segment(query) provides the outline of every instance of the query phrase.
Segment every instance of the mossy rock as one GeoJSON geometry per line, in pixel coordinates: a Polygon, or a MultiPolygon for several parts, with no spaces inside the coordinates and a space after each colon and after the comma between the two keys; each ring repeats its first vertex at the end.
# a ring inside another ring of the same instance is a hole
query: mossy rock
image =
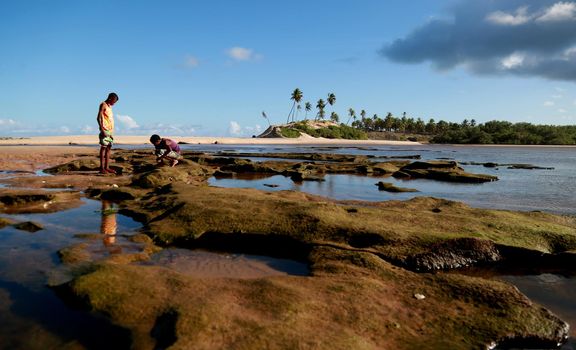
{"type": "Polygon", "coordinates": [[[88,243],[78,243],[71,246],[63,248],[58,251],[58,255],[63,263],[69,265],[91,262],[91,255],[88,251],[88,243]]]}
{"type": "Polygon", "coordinates": [[[63,164],[58,165],[44,170],[44,172],[51,174],[58,174],[70,172],[83,171],[97,171],[100,167],[100,163],[98,159],[90,158],[84,159],[79,159],[63,164]]]}
{"type": "Polygon", "coordinates": [[[13,221],[9,219],[0,217],[0,229],[13,224],[13,221]]]}
{"type": "Polygon", "coordinates": [[[403,168],[401,171],[408,174],[412,178],[423,178],[436,180],[449,182],[468,183],[480,183],[497,181],[499,177],[490,175],[469,173],[462,171],[448,171],[433,169],[421,169],[409,170],[403,168]]]}
{"type": "Polygon", "coordinates": [[[0,212],[12,214],[35,213],[48,213],[76,207],[82,204],[80,200],[80,193],[72,191],[63,191],[59,192],[53,191],[48,191],[41,189],[33,190],[7,189],[0,195],[0,212]]]}
{"type": "Polygon", "coordinates": [[[497,181],[499,177],[490,175],[467,173],[460,167],[456,161],[430,161],[426,162],[422,161],[417,161],[404,166],[400,170],[394,174],[395,177],[400,178],[405,178],[406,174],[410,178],[423,178],[449,182],[470,183],[479,183],[497,181]]]}
{"type": "Polygon", "coordinates": [[[196,163],[192,163],[192,165],[187,166],[165,167],[158,167],[151,171],[136,175],[132,178],[132,185],[144,188],[158,188],[173,183],[189,183],[195,177],[207,178],[213,174],[214,170],[205,166],[200,165],[196,163]]]}
{"type": "Polygon", "coordinates": [[[24,205],[33,203],[44,202],[48,202],[55,199],[56,197],[55,193],[50,193],[38,191],[35,192],[31,191],[11,191],[11,192],[0,195],[0,204],[7,206],[11,206],[24,205]]]}
{"type": "Polygon", "coordinates": [[[528,213],[497,210],[474,209],[462,203],[426,197],[419,197],[406,201],[394,201],[375,203],[362,203],[351,210],[350,206],[340,204],[336,201],[292,191],[264,192],[252,189],[231,189],[211,187],[191,187],[180,184],[174,184],[162,192],[145,199],[127,205],[128,210],[141,216],[153,236],[164,242],[185,242],[192,245],[203,241],[224,244],[228,239],[245,237],[245,241],[253,241],[253,248],[272,249],[275,244],[281,246],[284,238],[310,245],[328,242],[347,245],[355,236],[367,236],[380,237],[370,249],[389,261],[406,262],[409,257],[432,251],[432,244],[458,238],[473,238],[486,239],[500,245],[513,246],[548,253],[556,253],[576,249],[576,219],[541,213],[528,213]]]}
{"type": "Polygon", "coordinates": [[[160,343],[167,348],[198,349],[228,348],[241,349],[284,349],[303,348],[326,349],[481,349],[505,339],[513,346],[527,339],[535,340],[534,345],[545,345],[566,340],[568,326],[548,311],[532,303],[515,288],[506,283],[456,275],[441,275],[417,274],[397,268],[366,252],[355,252],[319,246],[307,257],[312,267],[312,277],[293,276],[246,280],[238,279],[192,278],[161,267],[115,264],[102,264],[84,275],[76,278],[66,286],[71,296],[93,310],[109,316],[114,323],[131,330],[134,348],[155,348],[160,343]],[[423,300],[414,299],[415,294],[425,295],[423,300]]]}
{"type": "Polygon", "coordinates": [[[32,233],[34,233],[38,231],[43,230],[43,226],[39,224],[29,221],[24,222],[18,223],[13,225],[13,227],[19,230],[26,231],[32,233]]]}
{"type": "Polygon", "coordinates": [[[376,185],[380,191],[393,192],[393,193],[412,192],[419,192],[418,190],[409,188],[398,187],[390,183],[386,183],[381,181],[376,184],[376,185]]]}

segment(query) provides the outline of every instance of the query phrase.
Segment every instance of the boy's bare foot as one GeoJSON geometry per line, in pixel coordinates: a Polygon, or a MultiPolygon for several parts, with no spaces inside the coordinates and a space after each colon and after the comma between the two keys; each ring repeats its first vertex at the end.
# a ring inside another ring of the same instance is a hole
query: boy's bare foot
{"type": "Polygon", "coordinates": [[[99,172],[101,174],[107,174],[107,171],[104,169],[100,169],[99,172]]]}
{"type": "Polygon", "coordinates": [[[178,160],[174,159],[171,161],[171,167],[173,167],[177,165],[178,164],[178,160]]]}
{"type": "Polygon", "coordinates": [[[115,171],[111,169],[105,169],[106,173],[116,174],[116,171],[115,171]]]}

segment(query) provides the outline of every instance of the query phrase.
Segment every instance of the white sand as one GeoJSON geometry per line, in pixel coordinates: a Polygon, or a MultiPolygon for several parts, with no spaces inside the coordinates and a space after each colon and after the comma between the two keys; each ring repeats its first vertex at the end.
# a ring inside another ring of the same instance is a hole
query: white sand
{"type": "MultiPolygon", "coordinates": [[[[364,140],[350,140],[334,139],[316,138],[308,136],[302,136],[298,138],[250,138],[228,137],[192,137],[170,136],[163,136],[179,142],[184,142],[192,144],[214,144],[261,145],[273,144],[276,145],[287,145],[291,144],[298,145],[314,144],[329,145],[420,145],[420,143],[407,141],[364,140]]],[[[13,138],[4,140],[0,140],[0,145],[67,145],[71,144],[78,145],[98,145],[98,135],[72,135],[70,136],[50,136],[23,138],[13,138]]],[[[115,135],[115,145],[128,145],[149,144],[149,136],[115,135]]]]}

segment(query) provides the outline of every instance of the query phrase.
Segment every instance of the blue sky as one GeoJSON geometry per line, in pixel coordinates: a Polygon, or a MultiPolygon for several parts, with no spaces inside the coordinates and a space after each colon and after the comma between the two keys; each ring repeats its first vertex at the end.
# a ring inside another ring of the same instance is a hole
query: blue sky
{"type": "Polygon", "coordinates": [[[274,124],[284,122],[291,106],[290,93],[298,87],[304,92],[304,100],[312,103],[332,92],[338,98],[333,109],[343,118],[349,108],[366,110],[368,115],[407,114],[416,118],[455,121],[473,118],[480,122],[492,120],[526,121],[537,124],[576,124],[576,2],[547,0],[362,0],[266,1],[262,0],[166,1],[70,1],[21,0],[0,2],[0,136],[24,136],[66,134],[95,134],[97,105],[113,90],[121,99],[113,108],[117,119],[117,134],[147,134],[215,136],[251,136],[266,128],[268,123],[260,114],[264,110],[274,124]]]}

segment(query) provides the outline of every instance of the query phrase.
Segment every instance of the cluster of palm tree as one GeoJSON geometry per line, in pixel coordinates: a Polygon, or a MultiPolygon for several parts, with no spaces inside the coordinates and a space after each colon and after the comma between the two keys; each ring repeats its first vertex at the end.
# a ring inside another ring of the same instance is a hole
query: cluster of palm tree
{"type": "MultiPolygon", "coordinates": [[[[302,109],[301,102],[303,98],[303,92],[297,87],[292,93],[290,98],[293,102],[289,113],[287,119],[287,123],[294,122],[298,119],[298,115],[301,109],[302,109]]],[[[316,104],[318,111],[316,115],[315,120],[324,120],[326,113],[325,109],[327,105],[333,106],[336,101],[336,97],[334,93],[328,93],[326,101],[319,99],[316,104]]],[[[305,115],[305,119],[308,120],[308,114],[312,109],[312,105],[309,101],[304,103],[305,115]]],[[[336,122],[340,121],[337,113],[333,111],[331,114],[330,119],[336,122]]]]}
{"type": "MultiPolygon", "coordinates": [[[[436,123],[434,119],[425,122],[420,118],[415,119],[407,116],[405,111],[400,119],[390,113],[383,119],[376,114],[371,117],[367,117],[367,113],[363,108],[360,113],[360,119],[358,119],[354,109],[348,108],[348,119],[345,125],[350,125],[350,121],[353,120],[351,126],[364,131],[382,131],[408,133],[434,134],[448,129],[449,123],[442,121],[436,123]]],[[[291,94],[292,105],[287,118],[287,123],[298,121],[298,115],[302,108],[301,103],[304,97],[302,91],[297,87],[291,94]]],[[[320,98],[316,103],[317,114],[314,120],[324,120],[326,116],[326,110],[327,106],[333,106],[336,101],[336,97],[334,93],[328,93],[326,100],[320,98]]],[[[308,114],[312,109],[312,104],[309,102],[304,102],[305,120],[308,120],[308,114]]],[[[334,110],[330,114],[330,120],[337,123],[340,122],[340,117],[334,110]]],[[[471,121],[465,120],[464,123],[469,123],[475,125],[473,118],[471,121]]]]}
{"type": "MultiPolygon", "coordinates": [[[[357,120],[354,110],[350,109],[349,112],[349,116],[354,120],[350,126],[366,131],[381,131],[405,133],[430,134],[434,134],[448,129],[450,125],[444,121],[437,122],[432,118],[427,122],[426,122],[420,118],[415,119],[407,116],[406,112],[404,112],[402,117],[395,117],[392,113],[388,113],[384,119],[380,118],[376,113],[371,117],[366,117],[366,111],[362,110],[360,114],[361,118],[357,120]]],[[[465,120],[463,123],[475,125],[476,122],[473,118],[471,121],[465,120]]]]}

